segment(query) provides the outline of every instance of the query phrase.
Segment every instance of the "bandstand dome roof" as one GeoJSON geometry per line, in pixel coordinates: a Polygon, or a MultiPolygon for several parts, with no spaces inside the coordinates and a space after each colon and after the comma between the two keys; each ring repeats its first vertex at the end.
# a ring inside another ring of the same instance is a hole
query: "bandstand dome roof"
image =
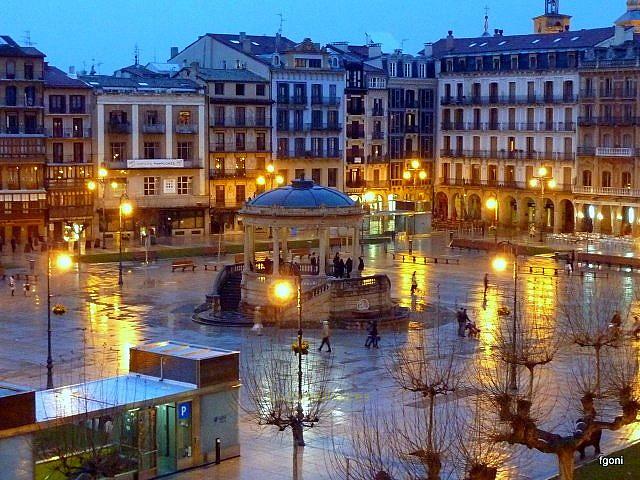
{"type": "Polygon", "coordinates": [[[265,192],[248,202],[247,206],[262,207],[276,207],[297,209],[326,207],[330,208],[353,207],[357,204],[347,195],[334,189],[318,185],[312,181],[306,180],[293,180],[290,185],[281,187],[265,192]]]}

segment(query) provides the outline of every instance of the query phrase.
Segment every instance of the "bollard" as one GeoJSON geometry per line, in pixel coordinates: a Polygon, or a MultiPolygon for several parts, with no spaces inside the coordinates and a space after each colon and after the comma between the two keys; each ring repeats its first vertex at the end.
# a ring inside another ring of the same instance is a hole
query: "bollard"
{"type": "Polygon", "coordinates": [[[423,261],[424,259],[424,264],[428,263],[427,262],[427,258],[425,256],[424,258],[423,261]]]}
{"type": "Polygon", "coordinates": [[[220,464],[221,458],[221,440],[218,436],[215,441],[215,464],[220,464]]]}
{"type": "Polygon", "coordinates": [[[413,263],[416,263],[416,256],[411,257],[413,258],[413,263]]]}

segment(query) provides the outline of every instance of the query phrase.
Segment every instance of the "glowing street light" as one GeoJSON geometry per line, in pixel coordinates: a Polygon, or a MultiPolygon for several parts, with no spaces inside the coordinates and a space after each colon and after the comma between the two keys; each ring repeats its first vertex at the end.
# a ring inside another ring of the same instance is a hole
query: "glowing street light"
{"type": "Polygon", "coordinates": [[[106,168],[102,167],[101,166],[98,170],[98,177],[102,179],[103,179],[108,175],[108,171],[106,168]]]}
{"type": "Polygon", "coordinates": [[[544,242],[543,233],[545,222],[543,217],[544,211],[544,197],[545,187],[552,189],[556,188],[557,184],[551,175],[551,172],[546,167],[542,166],[537,169],[537,175],[534,175],[529,181],[529,186],[532,188],[540,188],[541,205],[540,220],[540,242],[544,242]]]}
{"type": "Polygon", "coordinates": [[[267,173],[272,174],[275,172],[275,168],[273,164],[268,164],[266,167],[266,169],[267,173]]]}
{"type": "Polygon", "coordinates": [[[264,186],[266,184],[266,180],[264,176],[258,176],[256,180],[256,184],[260,186],[264,186]]]}
{"type": "Polygon", "coordinates": [[[497,235],[498,223],[498,212],[499,204],[496,198],[492,197],[486,201],[486,207],[490,210],[494,210],[494,221],[493,225],[494,233],[494,238],[496,244],[497,240],[498,233],[497,235]]]}
{"type": "Polygon", "coordinates": [[[97,187],[97,185],[95,181],[91,180],[87,182],[87,187],[89,191],[95,191],[97,187]]]}
{"type": "Polygon", "coordinates": [[[403,174],[403,179],[406,180],[410,180],[411,178],[411,173],[408,171],[404,171],[403,174]]]}
{"type": "Polygon", "coordinates": [[[418,175],[420,180],[425,180],[427,177],[427,173],[423,170],[421,171],[420,171],[418,175]]]}
{"type": "Polygon", "coordinates": [[[284,177],[282,175],[278,175],[275,177],[275,181],[277,185],[282,185],[284,182],[284,177]]]}
{"type": "Polygon", "coordinates": [[[415,159],[411,161],[411,168],[414,170],[416,170],[420,168],[420,161],[416,159],[415,159]]]}
{"type": "MultiPolygon", "coordinates": [[[[51,250],[51,245],[47,244],[47,359],[46,363],[47,373],[47,389],[53,389],[53,369],[52,346],[51,310],[52,312],[51,299],[51,273],[52,269],[51,250]]],[[[58,269],[62,271],[65,271],[72,267],[73,262],[71,256],[65,253],[61,253],[55,258],[55,263],[58,269]]]]}
{"type": "Polygon", "coordinates": [[[375,201],[376,197],[375,193],[371,191],[367,191],[364,195],[363,198],[366,203],[372,203],[375,201]]]}
{"type": "Polygon", "coordinates": [[[273,294],[274,298],[284,303],[289,301],[292,299],[294,292],[294,288],[290,281],[284,280],[280,280],[274,283],[273,290],[273,294]]]}
{"type": "Polygon", "coordinates": [[[119,230],[118,234],[119,244],[119,270],[118,285],[121,286],[123,285],[123,271],[122,256],[123,252],[122,245],[122,217],[131,215],[133,211],[133,207],[127,196],[126,192],[120,196],[119,207],[119,230]]]}
{"type": "Polygon", "coordinates": [[[497,257],[492,260],[492,269],[498,272],[502,272],[506,270],[507,266],[507,262],[505,258],[503,257],[497,257]]]}

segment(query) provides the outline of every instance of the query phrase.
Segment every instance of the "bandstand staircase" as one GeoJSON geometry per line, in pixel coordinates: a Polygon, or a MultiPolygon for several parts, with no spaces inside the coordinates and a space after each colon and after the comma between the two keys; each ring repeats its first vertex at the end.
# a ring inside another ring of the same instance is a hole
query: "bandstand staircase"
{"type": "Polygon", "coordinates": [[[237,264],[233,265],[227,265],[221,273],[217,283],[217,293],[220,297],[220,306],[222,311],[234,311],[238,310],[241,298],[242,264],[237,264]]]}

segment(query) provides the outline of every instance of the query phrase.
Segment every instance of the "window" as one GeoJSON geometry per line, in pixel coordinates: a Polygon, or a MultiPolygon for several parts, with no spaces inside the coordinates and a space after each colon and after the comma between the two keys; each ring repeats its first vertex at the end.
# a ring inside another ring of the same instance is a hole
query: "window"
{"type": "Polygon", "coordinates": [[[144,177],[143,183],[144,185],[144,196],[157,195],[158,193],[158,184],[159,180],[158,177],[144,177]]]}
{"type": "Polygon", "coordinates": [[[410,78],[412,75],[412,66],[410,62],[408,62],[404,64],[404,77],[410,78]]]}
{"type": "Polygon", "coordinates": [[[216,135],[215,146],[214,145],[215,151],[224,151],[225,147],[225,136],[223,132],[218,132],[214,135],[216,135]]]}
{"type": "Polygon", "coordinates": [[[180,159],[189,160],[193,160],[193,142],[177,142],[177,157],[180,159]]]}
{"type": "Polygon", "coordinates": [[[322,68],[322,63],[321,59],[309,59],[308,62],[308,67],[311,68],[322,68]]]}
{"type": "Polygon", "coordinates": [[[478,71],[482,70],[483,65],[483,61],[482,57],[477,57],[475,61],[475,67],[476,71],[478,71]]]}
{"type": "Polygon", "coordinates": [[[320,184],[321,180],[321,169],[317,168],[313,168],[312,171],[312,181],[317,184],[320,184]]]}
{"type": "Polygon", "coordinates": [[[303,169],[295,169],[295,171],[294,175],[296,179],[303,180],[305,179],[305,170],[303,169]]]}
{"type": "Polygon", "coordinates": [[[65,95],[49,95],[49,109],[50,113],[66,113],[65,95]]]}
{"type": "Polygon", "coordinates": [[[85,113],[85,97],[81,95],[70,95],[69,100],[69,107],[70,113],[85,113]]]}
{"type": "Polygon", "coordinates": [[[84,144],[80,142],[74,142],[73,145],[73,161],[77,163],[84,163],[84,144]]]}
{"type": "Polygon", "coordinates": [[[245,200],[247,200],[245,188],[245,185],[236,185],[235,192],[235,200],[236,204],[240,204],[245,202],[245,200]]]}
{"type": "Polygon", "coordinates": [[[446,62],[446,71],[448,72],[452,72],[454,68],[454,66],[453,59],[447,59],[446,62]]]}
{"type": "Polygon", "coordinates": [[[264,107],[256,107],[255,113],[256,125],[257,126],[266,126],[266,108],[264,107]]]}
{"type": "Polygon", "coordinates": [[[191,112],[189,111],[180,111],[178,117],[178,124],[181,125],[190,125],[191,123],[191,112]]]}
{"type": "Polygon", "coordinates": [[[246,124],[246,111],[245,107],[235,107],[235,122],[236,126],[245,126],[246,124]]]}
{"type": "Polygon", "coordinates": [[[24,78],[30,80],[34,79],[34,69],[33,64],[28,63],[24,63],[24,78]]]}
{"type": "Polygon", "coordinates": [[[53,143],[53,162],[56,163],[63,163],[63,144],[61,143],[53,143]]]}
{"type": "Polygon", "coordinates": [[[239,84],[236,84],[236,95],[239,96],[244,96],[245,94],[245,84],[241,83],[237,83],[239,84]]]}
{"type": "Polygon", "coordinates": [[[163,193],[168,194],[175,194],[176,192],[176,179],[170,178],[172,179],[165,179],[164,182],[164,186],[163,193]]]}
{"type": "Polygon", "coordinates": [[[7,61],[6,66],[6,78],[10,79],[14,79],[15,77],[15,62],[11,61],[7,61]]]}
{"type": "Polygon", "coordinates": [[[126,152],[126,143],[122,142],[118,142],[114,143],[111,143],[111,157],[112,161],[116,162],[120,161],[124,161],[126,152]]]}
{"type": "Polygon", "coordinates": [[[187,195],[192,193],[192,185],[193,177],[189,176],[179,176],[177,179],[177,193],[180,195],[187,195]]]}
{"type": "Polygon", "coordinates": [[[611,187],[611,180],[612,176],[610,171],[603,171],[602,174],[602,178],[601,187],[605,187],[606,188],[611,187]]]}
{"type": "Polygon", "coordinates": [[[244,151],[245,149],[245,133],[241,132],[237,132],[235,137],[236,143],[236,150],[239,151],[244,151]]]}
{"type": "Polygon", "coordinates": [[[626,172],[622,172],[621,179],[621,186],[624,188],[631,188],[632,186],[631,176],[631,172],[625,171],[626,172]]]}
{"type": "Polygon", "coordinates": [[[530,55],[529,58],[529,68],[532,69],[536,69],[537,67],[537,56],[535,55],[530,55]]]}
{"type": "Polygon", "coordinates": [[[215,84],[214,82],[214,94],[217,95],[224,95],[224,83],[220,82],[216,82],[215,84]]]}
{"type": "Polygon", "coordinates": [[[582,185],[586,187],[588,187],[592,186],[592,172],[589,170],[584,170],[582,173],[582,185]]]}
{"type": "Polygon", "coordinates": [[[395,62],[389,62],[389,74],[391,77],[395,77],[397,75],[397,71],[396,70],[397,66],[395,62]]]}
{"type": "Polygon", "coordinates": [[[511,55],[511,70],[517,70],[518,68],[518,57],[517,55],[513,55],[512,57],[511,55]]]}
{"type": "Polygon", "coordinates": [[[155,142],[144,142],[144,158],[148,159],[152,159],[157,158],[160,152],[160,147],[159,143],[155,142]]]}
{"type": "Polygon", "coordinates": [[[330,187],[337,187],[338,169],[336,168],[328,168],[327,175],[328,173],[328,178],[327,185],[330,187]]]}
{"type": "Polygon", "coordinates": [[[500,57],[494,57],[493,60],[493,70],[500,70],[500,57]]]}
{"type": "Polygon", "coordinates": [[[215,107],[214,108],[214,126],[224,126],[225,124],[225,108],[222,106],[217,106],[215,107]]]}
{"type": "Polygon", "coordinates": [[[295,58],[294,61],[294,67],[297,68],[304,68],[306,65],[305,59],[301,58],[295,58]]]}
{"type": "Polygon", "coordinates": [[[263,132],[260,132],[256,133],[256,150],[259,151],[265,151],[266,149],[266,134],[263,132]]]}
{"type": "Polygon", "coordinates": [[[420,63],[419,66],[419,74],[420,78],[426,78],[427,74],[427,68],[426,64],[422,63],[420,63]]]}
{"type": "Polygon", "coordinates": [[[263,84],[256,84],[256,96],[265,96],[265,85],[263,84]]]}

